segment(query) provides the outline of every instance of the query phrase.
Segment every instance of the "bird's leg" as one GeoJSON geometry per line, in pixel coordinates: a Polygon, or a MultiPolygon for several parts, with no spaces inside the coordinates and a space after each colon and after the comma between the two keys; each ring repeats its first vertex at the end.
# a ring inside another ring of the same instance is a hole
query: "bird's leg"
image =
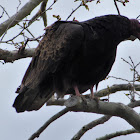
{"type": "Polygon", "coordinates": [[[94,98],[94,94],[93,89],[94,86],[91,86],[90,89],[91,93],[91,97],[94,98]]]}
{"type": "Polygon", "coordinates": [[[74,86],[74,88],[76,96],[80,97],[83,101],[83,102],[87,103],[86,98],[85,99],[84,95],[81,95],[77,86],[74,86]]]}
{"type": "MultiPolygon", "coordinates": [[[[91,94],[91,98],[95,100],[97,104],[97,108],[99,108],[99,100],[97,96],[94,96],[93,87],[95,86],[91,86],[90,88],[91,94]]],[[[96,90],[97,92],[97,87],[96,90]]]]}
{"type": "Polygon", "coordinates": [[[74,86],[74,88],[76,96],[81,96],[81,95],[77,86],[74,86]]]}

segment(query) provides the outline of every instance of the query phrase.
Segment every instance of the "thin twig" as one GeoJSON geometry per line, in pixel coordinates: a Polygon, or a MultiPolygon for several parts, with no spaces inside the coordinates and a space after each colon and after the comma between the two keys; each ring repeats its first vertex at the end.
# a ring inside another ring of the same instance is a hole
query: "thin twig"
{"type": "Polygon", "coordinates": [[[73,10],[70,14],[66,19],[66,21],[71,17],[73,13],[79,9],[82,5],[82,1],[79,6],[73,10]]]}
{"type": "MultiPolygon", "coordinates": [[[[13,20],[8,26],[6,30],[1,39],[1,42],[5,36],[6,35],[9,28],[14,21],[15,21],[16,17],[15,15],[15,18],[13,20]]],[[[17,7],[17,12],[15,13],[18,13],[19,6],[21,5],[21,1],[19,0],[19,3],[17,7]]]]}
{"type": "Polygon", "coordinates": [[[4,7],[0,5],[0,6],[6,14],[8,17],[9,18],[10,18],[9,14],[7,12],[4,7]]]}
{"type": "Polygon", "coordinates": [[[17,13],[21,4],[21,0],[17,0],[19,1],[19,3],[17,7],[17,13]]]}
{"type": "Polygon", "coordinates": [[[127,61],[123,58],[121,58],[121,59],[132,67],[134,66],[129,62],[127,61]]]}
{"type": "Polygon", "coordinates": [[[3,17],[4,13],[4,8],[0,17],[1,19],[3,17]]]}
{"type": "Polygon", "coordinates": [[[136,18],[137,20],[140,16],[140,15],[139,14],[136,18]]]}
{"type": "MultiPolygon", "coordinates": [[[[25,29],[34,39],[35,37],[28,28],[25,29]]],[[[23,30],[24,27],[19,24],[16,25],[20,26],[23,30]]]]}
{"type": "Polygon", "coordinates": [[[132,81],[129,81],[129,80],[118,77],[112,76],[108,76],[108,78],[113,78],[119,80],[125,81],[129,83],[132,81]]]}
{"type": "Polygon", "coordinates": [[[116,0],[114,0],[114,3],[118,13],[119,16],[120,14],[120,12],[116,2],[116,0]]]}
{"type": "MultiPolygon", "coordinates": [[[[12,41],[20,35],[21,35],[21,34],[25,29],[27,27],[24,28],[15,36],[11,39],[10,39],[7,41],[6,42],[12,41]]],[[[1,44],[2,42],[2,38],[0,42],[1,44]]]]}

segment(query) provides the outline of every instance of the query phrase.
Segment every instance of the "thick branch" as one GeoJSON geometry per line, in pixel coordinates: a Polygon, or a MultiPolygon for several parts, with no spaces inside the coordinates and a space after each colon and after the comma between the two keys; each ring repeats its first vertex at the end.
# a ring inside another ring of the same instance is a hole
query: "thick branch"
{"type": "MultiPolygon", "coordinates": [[[[81,103],[81,108],[82,108],[82,106],[84,106],[82,111],[84,111],[84,112],[93,112],[94,113],[104,114],[106,112],[106,114],[109,114],[110,115],[111,114],[117,114],[116,116],[119,116],[120,115],[120,117],[122,117],[123,118],[120,114],[123,112],[122,114],[124,113],[127,112],[128,114],[129,110],[132,110],[130,109],[127,111],[124,107],[127,107],[124,105],[123,104],[116,104],[116,103],[107,103],[107,105],[104,106],[104,102],[99,102],[98,105],[97,102],[89,98],[89,99],[84,98],[86,99],[82,98],[82,99],[84,99],[84,101],[82,101],[80,97],[74,97],[74,96],[71,98],[67,100],[67,102],[66,102],[66,106],[68,106],[68,108],[66,108],[59,112],[59,113],[56,114],[48,120],[41,128],[37,130],[37,132],[34,133],[34,134],[29,138],[29,140],[32,140],[35,139],[36,137],[39,137],[39,135],[48,127],[49,124],[51,124],[51,123],[69,111],[73,111],[72,109],[75,108],[75,104],[77,106],[78,103],[81,103]],[[115,112],[115,113],[108,113],[108,110],[110,112],[110,110],[111,110],[111,112],[115,112]],[[118,115],[118,111],[117,110],[120,110],[120,112],[119,115],[118,115]],[[103,111],[104,108],[106,108],[106,110],[105,111],[103,111]],[[112,104],[115,104],[115,105],[112,106],[112,104]],[[91,105],[90,109],[88,106],[90,106],[91,105]],[[80,98],[80,100],[76,98],[80,98]],[[118,106],[117,109],[115,107],[118,106]],[[88,103],[88,101],[91,101],[88,103]],[[111,108],[111,109],[108,109],[108,108],[111,108]],[[92,110],[92,108],[94,109],[92,110]],[[114,111],[113,109],[115,109],[114,111]],[[103,106],[102,103],[103,103],[103,106]],[[125,111],[122,111],[125,110],[125,111]]],[[[111,116],[106,115],[104,117],[102,117],[86,125],[72,138],[76,140],[77,138],[80,138],[86,131],[88,131],[89,129],[91,129],[97,125],[99,124],[102,124],[110,119],[111,116]]],[[[130,107],[137,107],[140,104],[140,101],[138,101],[136,103],[135,102],[133,103],[131,103],[127,105],[130,107]]],[[[60,100],[60,102],[58,101],[58,104],[63,105],[66,100],[60,100]]],[[[132,116],[133,111],[130,112],[130,118],[129,119],[131,119],[131,117],[132,117],[132,119],[135,119],[135,117],[139,117],[139,116],[136,116],[134,117],[132,116]]],[[[53,101],[50,100],[49,102],[49,104],[51,104],[51,102],[53,103],[53,101]]],[[[136,112],[134,112],[134,116],[136,114],[137,115],[137,113],[136,112]]],[[[137,125],[134,123],[134,126],[137,125]]],[[[124,118],[127,118],[127,117],[124,117],[124,118]]],[[[139,121],[138,119],[136,121],[139,121]]],[[[138,125],[139,128],[140,126],[138,125]]],[[[126,119],[127,121],[128,119],[126,119]]],[[[131,124],[131,121],[130,124],[131,124]]]]}
{"type": "Polygon", "coordinates": [[[128,104],[129,107],[134,108],[140,106],[140,100],[137,101],[133,102],[132,102],[128,104]]]}
{"type": "Polygon", "coordinates": [[[18,50],[11,51],[5,50],[0,49],[0,60],[4,60],[6,62],[12,62],[19,59],[23,58],[32,57],[35,51],[35,48],[31,48],[33,49],[25,49],[23,53],[18,53],[18,50]]]}
{"type": "Polygon", "coordinates": [[[95,139],[98,140],[106,140],[117,137],[118,136],[126,135],[136,133],[140,133],[135,129],[133,128],[128,130],[122,131],[118,131],[114,133],[108,134],[102,137],[95,139]]]}
{"type": "Polygon", "coordinates": [[[43,1],[39,10],[32,18],[29,22],[28,25],[31,25],[36,19],[37,21],[37,17],[38,19],[41,15],[42,16],[44,23],[45,28],[47,25],[47,18],[46,11],[46,7],[48,0],[43,0],[43,1]]]}
{"type": "Polygon", "coordinates": [[[93,99],[89,98],[83,98],[85,99],[75,96],[70,98],[65,102],[66,107],[70,108],[71,111],[78,112],[86,112],[102,114],[114,116],[116,116],[120,117],[124,119],[137,130],[140,132],[140,115],[131,108],[126,105],[119,103],[108,102],[98,101],[98,102],[93,99]]]}
{"type": "Polygon", "coordinates": [[[2,36],[2,34],[8,30],[10,28],[14,26],[18,23],[24,18],[30,14],[32,10],[42,2],[42,0],[31,0],[25,4],[18,12],[7,20],[1,24],[0,25],[0,36],[2,36]]]}
{"type": "MultiPolygon", "coordinates": [[[[132,86],[129,84],[117,84],[112,86],[108,88],[106,88],[101,90],[96,93],[96,96],[101,97],[107,96],[107,95],[118,92],[118,91],[122,91],[127,90],[125,91],[131,90],[132,86]]],[[[63,106],[66,100],[64,99],[60,99],[58,100],[50,100],[47,102],[47,106],[54,105],[56,105],[63,106]]],[[[131,103],[130,104],[132,108],[135,106],[140,106],[140,101],[136,101],[131,103]]],[[[134,86],[136,91],[140,91],[140,85],[139,84],[135,84],[134,86]]]]}
{"type": "Polygon", "coordinates": [[[93,121],[86,125],[82,127],[83,128],[78,131],[78,133],[70,140],[79,140],[84,134],[86,132],[90,129],[91,129],[96,126],[100,124],[102,124],[109,120],[111,117],[111,116],[106,115],[98,119],[93,121]]]}
{"type": "Polygon", "coordinates": [[[50,100],[47,102],[47,106],[54,105],[58,105],[56,106],[60,105],[58,106],[64,106],[64,104],[66,100],[64,99],[60,99],[58,100],[50,100]]]}
{"type": "MultiPolygon", "coordinates": [[[[109,120],[112,116],[111,116],[106,115],[102,117],[89,123],[82,127],[72,139],[73,140],[79,140],[88,130],[93,128],[100,124],[102,124],[109,120]]],[[[132,133],[138,133],[138,131],[134,129],[130,130],[132,129],[124,131],[118,131],[117,133],[113,133],[100,138],[98,139],[104,140],[118,136],[122,135],[126,135],[132,133]]],[[[140,105],[140,99],[139,101],[133,102],[129,104],[127,105],[132,108],[136,107],[140,105]]]]}
{"type": "Polygon", "coordinates": [[[48,126],[50,124],[57,119],[68,112],[69,110],[69,108],[66,108],[56,114],[52,117],[40,128],[27,140],[34,140],[34,139],[39,137],[40,135],[48,126]]]}

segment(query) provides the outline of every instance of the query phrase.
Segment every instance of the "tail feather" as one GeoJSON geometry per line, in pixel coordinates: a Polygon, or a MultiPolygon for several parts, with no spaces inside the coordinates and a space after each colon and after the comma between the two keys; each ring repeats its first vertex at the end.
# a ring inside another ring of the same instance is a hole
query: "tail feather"
{"type": "Polygon", "coordinates": [[[21,91],[18,96],[17,96],[13,105],[18,113],[21,112],[28,111],[37,110],[41,108],[49,99],[53,94],[53,92],[48,94],[45,94],[45,96],[41,96],[41,94],[39,90],[35,89],[30,89],[26,87],[23,87],[22,93],[21,91]],[[49,96],[46,96],[47,95],[49,96]]]}

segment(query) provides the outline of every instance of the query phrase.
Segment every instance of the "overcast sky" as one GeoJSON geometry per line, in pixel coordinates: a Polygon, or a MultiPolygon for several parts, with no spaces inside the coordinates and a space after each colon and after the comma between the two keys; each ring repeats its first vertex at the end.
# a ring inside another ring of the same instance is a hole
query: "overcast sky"
{"type": "MultiPolygon", "coordinates": [[[[27,112],[22,113],[18,114],[12,106],[14,100],[17,95],[15,93],[16,89],[20,84],[24,74],[28,66],[31,59],[28,58],[16,61],[14,63],[0,64],[0,112],[0,140],[26,140],[42,125],[53,115],[65,107],[49,107],[43,106],[39,111],[27,112]]],[[[50,125],[41,135],[38,139],[41,140],[70,140],[77,131],[84,125],[100,117],[101,115],[90,113],[76,113],[70,112],[57,120],[50,125]]],[[[132,79],[132,73],[131,73],[128,65],[121,60],[121,56],[122,57],[129,61],[128,57],[131,56],[135,63],[140,62],[140,43],[137,39],[134,42],[128,41],[122,43],[118,46],[116,62],[115,63],[110,74],[117,77],[121,77],[129,80],[132,79]]],[[[113,2],[113,0],[101,0],[100,4],[96,5],[96,2],[89,3],[89,11],[85,10],[85,8],[81,8],[76,12],[75,12],[71,18],[76,17],[77,21],[82,21],[98,16],[109,14],[117,14],[117,12],[113,2]]],[[[120,130],[124,130],[132,128],[128,123],[123,120],[116,117],[112,117],[109,121],[102,125],[100,125],[93,129],[87,132],[80,140],[95,140],[95,138],[120,130]]],[[[53,18],[52,15],[60,15],[63,21],[65,20],[72,10],[78,6],[79,2],[72,2],[75,0],[58,0],[58,2],[53,6],[53,10],[48,11],[47,15],[48,17],[48,25],[52,24],[56,19],[53,18]]],[[[140,0],[128,0],[130,1],[125,7],[119,4],[121,14],[130,18],[136,18],[140,13],[140,0]]],[[[0,4],[6,9],[10,16],[16,13],[16,8],[19,4],[18,0],[0,0],[0,4]]],[[[36,37],[44,33],[44,28],[42,22],[35,22],[30,29],[36,37]]],[[[111,96],[110,101],[115,102],[121,102],[127,104],[129,101],[122,91],[111,96]]],[[[124,83],[124,82],[118,80],[110,79],[104,81],[100,83],[98,90],[105,88],[109,85],[124,83]]],[[[123,136],[113,139],[116,140],[140,140],[140,134],[131,134],[133,135],[123,136]]],[[[8,33],[5,39],[9,39],[13,37],[17,30],[13,29],[8,32],[8,33]]],[[[15,49],[12,46],[0,44],[0,48],[11,49],[15,49]]],[[[30,43],[30,47],[36,47],[38,43],[30,43]]],[[[39,7],[29,16],[32,17],[36,13],[39,7]]],[[[7,19],[6,15],[4,18],[0,19],[0,23],[7,19]]],[[[23,0],[20,9],[25,3],[29,0],[23,0]]],[[[49,0],[48,7],[53,1],[54,0],[49,0]]],[[[140,108],[136,110],[140,113],[140,108]]],[[[0,12],[1,15],[1,9],[0,12]]]]}

